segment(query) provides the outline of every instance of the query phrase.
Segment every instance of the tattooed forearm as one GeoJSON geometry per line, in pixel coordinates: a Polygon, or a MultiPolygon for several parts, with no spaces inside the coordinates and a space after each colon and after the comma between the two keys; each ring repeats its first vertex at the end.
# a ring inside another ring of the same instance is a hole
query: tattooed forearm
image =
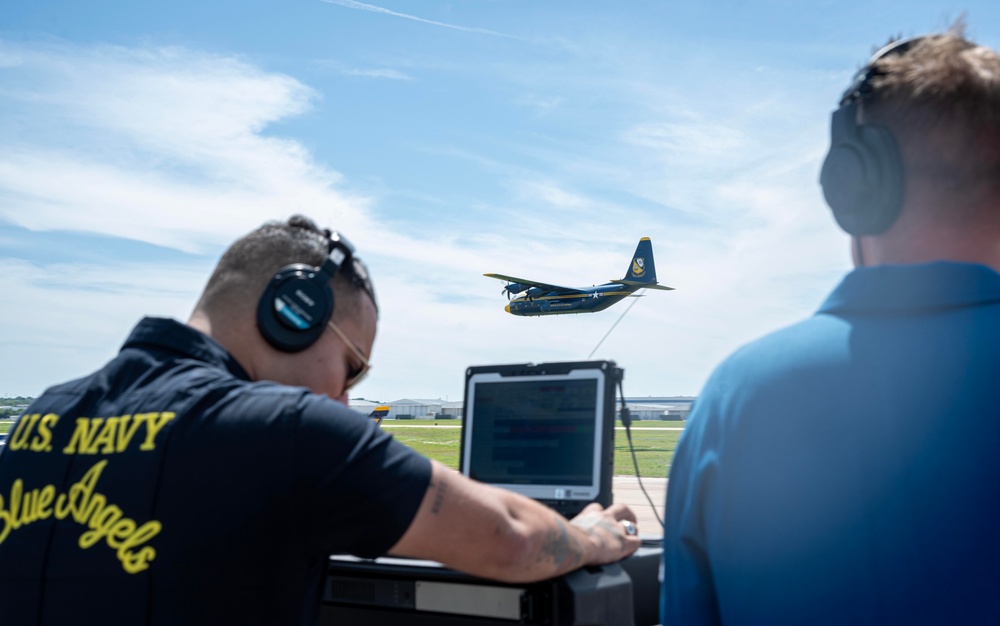
{"type": "Polygon", "coordinates": [[[446,482],[442,480],[440,480],[431,483],[430,487],[435,488],[434,498],[431,510],[434,515],[439,513],[442,505],[448,488],[446,482]]]}
{"type": "Polygon", "coordinates": [[[581,564],[583,556],[581,548],[571,537],[564,520],[556,519],[558,528],[550,532],[544,541],[539,556],[539,562],[544,557],[550,557],[560,571],[574,569],[581,564]]]}

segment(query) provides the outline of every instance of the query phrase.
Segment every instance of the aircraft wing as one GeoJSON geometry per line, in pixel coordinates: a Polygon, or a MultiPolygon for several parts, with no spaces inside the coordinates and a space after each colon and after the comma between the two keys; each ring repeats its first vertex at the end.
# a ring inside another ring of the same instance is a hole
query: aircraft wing
{"type": "Polygon", "coordinates": [[[674,288],[669,287],[653,283],[641,283],[643,282],[624,280],[619,279],[617,280],[612,280],[609,282],[620,284],[631,287],[637,287],[645,289],[668,290],[674,290],[674,288]]]}
{"type": "Polygon", "coordinates": [[[578,288],[567,287],[510,276],[493,273],[486,273],[484,276],[506,281],[510,283],[517,283],[529,287],[538,287],[550,291],[555,291],[570,294],[574,293],[583,294],[587,293],[586,291],[578,288]]]}

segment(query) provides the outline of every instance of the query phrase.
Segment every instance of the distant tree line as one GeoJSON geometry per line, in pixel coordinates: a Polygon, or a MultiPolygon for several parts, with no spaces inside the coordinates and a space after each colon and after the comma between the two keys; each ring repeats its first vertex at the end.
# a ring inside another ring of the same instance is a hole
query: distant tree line
{"type": "Polygon", "coordinates": [[[24,407],[32,403],[36,399],[32,397],[17,396],[15,397],[4,397],[0,398],[0,418],[15,417],[23,411],[24,407]]]}

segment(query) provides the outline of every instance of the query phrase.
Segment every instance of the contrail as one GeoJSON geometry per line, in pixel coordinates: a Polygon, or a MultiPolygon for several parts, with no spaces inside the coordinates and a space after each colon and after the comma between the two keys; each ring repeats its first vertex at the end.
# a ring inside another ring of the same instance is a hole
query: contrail
{"type": "Polygon", "coordinates": [[[342,6],[348,8],[362,10],[384,14],[442,27],[462,31],[515,39],[522,39],[516,36],[480,28],[467,27],[435,21],[393,11],[377,6],[363,3],[352,0],[320,0],[323,2],[342,6]]]}

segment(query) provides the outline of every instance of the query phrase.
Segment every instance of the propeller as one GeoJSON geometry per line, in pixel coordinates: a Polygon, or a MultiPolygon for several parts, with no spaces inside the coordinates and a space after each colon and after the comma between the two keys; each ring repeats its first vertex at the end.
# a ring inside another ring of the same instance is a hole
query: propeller
{"type": "Polygon", "coordinates": [[[514,282],[508,282],[506,286],[503,288],[502,293],[506,293],[509,301],[511,300],[513,295],[522,293],[530,288],[530,284],[525,284],[514,282]]]}

